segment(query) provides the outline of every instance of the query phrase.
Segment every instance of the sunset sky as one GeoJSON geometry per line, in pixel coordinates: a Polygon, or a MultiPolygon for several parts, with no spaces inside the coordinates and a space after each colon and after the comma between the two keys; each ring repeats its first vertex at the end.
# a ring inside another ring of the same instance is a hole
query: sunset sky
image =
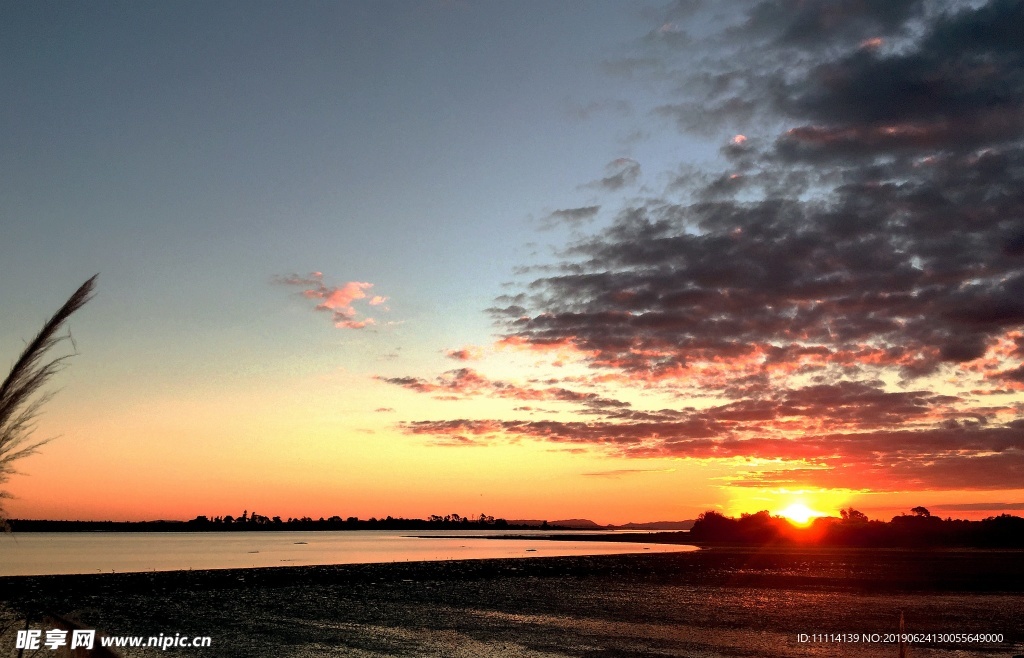
{"type": "Polygon", "coordinates": [[[827,514],[849,505],[884,520],[922,504],[941,517],[979,518],[1024,508],[1024,1],[821,0],[484,3],[439,0],[418,2],[21,3],[0,5],[0,264],[0,356],[6,365],[77,286],[98,271],[98,295],[69,322],[78,353],[56,380],[35,436],[59,437],[19,465],[5,506],[12,518],[175,519],[255,512],[270,516],[485,514],[512,519],[589,518],[602,523],[687,519],[711,508],[731,514],[801,505],[827,514]]]}

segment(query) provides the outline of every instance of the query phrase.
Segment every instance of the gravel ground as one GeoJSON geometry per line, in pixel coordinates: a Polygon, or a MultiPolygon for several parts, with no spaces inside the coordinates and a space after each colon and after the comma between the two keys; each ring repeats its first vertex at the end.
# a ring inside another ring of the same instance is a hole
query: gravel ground
{"type": "MultiPolygon", "coordinates": [[[[910,633],[1002,633],[1002,643],[916,643],[913,657],[1011,656],[1024,653],[1024,551],[933,551],[713,548],[694,553],[493,560],[75,576],[0,578],[0,619],[55,613],[110,635],[209,635],[213,641],[210,649],[122,650],[124,656],[182,655],[209,656],[494,656],[622,657],[673,656],[897,656],[895,643],[798,642],[798,633],[896,633],[901,611],[910,633]]],[[[14,656],[12,630],[0,642],[0,655],[14,656]]],[[[38,657],[55,655],[44,649],[38,657]]]]}

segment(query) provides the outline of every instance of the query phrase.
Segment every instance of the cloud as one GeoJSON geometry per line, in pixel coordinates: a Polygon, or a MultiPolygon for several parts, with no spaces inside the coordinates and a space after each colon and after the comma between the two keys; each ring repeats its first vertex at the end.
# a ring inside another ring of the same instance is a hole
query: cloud
{"type": "Polygon", "coordinates": [[[444,437],[440,437],[431,442],[430,445],[437,447],[481,447],[483,444],[469,437],[463,436],[446,436],[444,437]]]}
{"type": "Polygon", "coordinates": [[[443,421],[416,421],[402,425],[406,433],[436,437],[474,435],[476,444],[484,444],[499,440],[532,439],[555,444],[599,448],[612,456],[630,458],[684,458],[704,460],[753,460],[777,463],[784,468],[769,470],[751,463],[752,471],[734,477],[732,486],[757,487],[828,487],[858,490],[896,491],[960,489],[1017,489],[1024,473],[1024,443],[1020,432],[1007,428],[978,429],[954,428],[911,431],[878,431],[805,435],[794,438],[721,438],[721,428],[705,420],[623,423],[507,420],[503,421],[458,419],[443,421]]]}
{"type": "Polygon", "coordinates": [[[591,409],[629,408],[630,403],[600,396],[591,392],[582,392],[555,386],[525,386],[498,380],[492,380],[470,368],[461,368],[446,372],[432,380],[416,377],[376,377],[380,381],[402,387],[416,392],[437,394],[440,398],[449,400],[464,399],[475,396],[485,396],[526,401],[556,401],[573,403],[591,409]]]}
{"type": "Polygon", "coordinates": [[[591,206],[555,210],[548,215],[543,221],[541,225],[541,229],[548,229],[558,225],[564,224],[576,228],[585,223],[592,221],[596,216],[600,209],[600,205],[593,205],[591,206]]]}
{"type": "MultiPolygon", "coordinates": [[[[318,300],[315,310],[329,312],[336,328],[361,329],[376,324],[375,318],[369,317],[359,318],[354,303],[366,299],[368,290],[373,287],[373,283],[353,281],[337,286],[329,286],[324,283],[322,272],[313,272],[305,276],[295,274],[275,277],[275,282],[286,285],[303,287],[302,296],[308,299],[318,300]]],[[[368,300],[368,305],[377,306],[387,301],[387,297],[375,296],[368,300]]]]}
{"type": "MultiPolygon", "coordinates": [[[[792,82],[776,71],[772,94],[759,87],[781,116],[815,122],[788,129],[760,155],[763,169],[776,173],[724,178],[735,184],[724,190],[716,179],[712,201],[684,205],[666,197],[623,209],[613,227],[573,245],[560,273],[531,283],[533,306],[508,324],[509,335],[537,344],[569,340],[583,350],[599,353],[595,363],[637,371],[665,371],[729,352],[795,347],[821,351],[824,362],[836,363],[849,354],[876,348],[906,375],[934,373],[943,363],[962,363],[981,357],[990,343],[1024,323],[1024,271],[1017,247],[1022,232],[1011,218],[1024,212],[1024,197],[1018,185],[1024,158],[1019,136],[1024,128],[1024,57],[1005,24],[1018,24],[1022,3],[995,2],[980,9],[939,16],[913,49],[887,56],[858,52],[821,60],[792,82]],[[792,181],[806,172],[804,166],[819,168],[812,185],[823,186],[828,172],[836,183],[811,202],[800,198],[807,188],[792,181]],[[767,189],[748,189],[746,180],[767,189]]],[[[775,29],[778,44],[806,44],[818,28],[854,29],[839,19],[892,31],[920,10],[916,2],[890,9],[874,3],[763,3],[749,16],[762,30],[775,29]]]]}
{"type": "Polygon", "coordinates": [[[324,300],[317,306],[317,310],[329,310],[343,314],[347,317],[356,314],[352,306],[352,302],[366,297],[365,290],[372,287],[372,283],[360,282],[349,282],[340,287],[329,289],[323,286],[304,291],[304,295],[309,298],[324,300]]]}
{"type": "MultiPolygon", "coordinates": [[[[570,401],[576,414],[554,418],[449,418],[400,424],[405,433],[433,437],[468,436],[476,443],[530,440],[622,457],[726,460],[750,466],[729,481],[740,488],[829,487],[878,491],[1019,489],[1024,477],[1024,406],[1012,394],[1024,391],[1024,103],[1024,2],[1014,0],[956,4],[905,0],[761,0],[726,16],[696,2],[657,22],[629,56],[606,67],[647,81],[666,94],[652,112],[672,120],[674,129],[712,136],[721,144],[721,166],[680,163],[663,192],[601,205],[611,224],[570,242],[555,261],[534,269],[490,310],[500,333],[496,344],[559,365],[571,361],[587,371],[574,382],[512,384],[461,371],[391,383],[463,400],[478,396],[570,401]],[[617,402],[622,386],[675,404],[596,404],[572,396],[617,402]],[[685,22],[706,8],[715,33],[698,39],[685,22]],[[690,38],[676,47],[659,38],[679,32],[690,38]]],[[[592,187],[620,193],[639,179],[640,164],[621,158],[592,187]]]]}
{"type": "Polygon", "coordinates": [[[338,319],[336,314],[335,325],[336,328],[360,329],[377,324],[373,318],[365,318],[361,320],[354,320],[338,319]]]}
{"type": "Polygon", "coordinates": [[[445,354],[449,358],[460,361],[473,361],[482,359],[484,355],[483,351],[480,347],[474,346],[466,346],[462,348],[447,350],[445,354]]]}
{"type": "Polygon", "coordinates": [[[585,185],[589,187],[609,191],[617,191],[636,182],[639,177],[641,170],[640,163],[630,158],[619,158],[610,162],[606,167],[607,176],[585,185]]]}
{"type": "Polygon", "coordinates": [[[926,3],[922,0],[768,0],[756,4],[750,9],[745,24],[737,32],[747,38],[759,38],[776,47],[808,50],[862,42],[866,39],[907,32],[910,21],[923,15],[926,3]]]}
{"type": "Polygon", "coordinates": [[[601,477],[617,479],[621,477],[641,474],[662,473],[671,473],[676,471],[676,469],[618,469],[605,471],[583,473],[582,475],[590,477],[601,477]]]}

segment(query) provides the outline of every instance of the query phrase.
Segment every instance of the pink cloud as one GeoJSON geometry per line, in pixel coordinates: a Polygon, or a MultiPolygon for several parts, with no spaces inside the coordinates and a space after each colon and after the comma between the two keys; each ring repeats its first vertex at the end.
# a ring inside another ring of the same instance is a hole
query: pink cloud
{"type": "Polygon", "coordinates": [[[363,320],[356,321],[352,320],[347,320],[335,321],[335,327],[340,328],[359,329],[376,324],[375,320],[372,318],[366,318],[363,320]]]}
{"type": "Polygon", "coordinates": [[[373,283],[363,282],[349,282],[340,287],[316,290],[316,296],[324,300],[317,308],[322,309],[327,309],[342,313],[347,316],[353,316],[355,312],[351,305],[353,301],[366,298],[365,290],[372,287],[373,283]]]}
{"type": "MultiPolygon", "coordinates": [[[[321,300],[314,309],[331,312],[333,322],[337,328],[360,329],[376,324],[375,318],[369,317],[359,318],[354,303],[368,298],[367,291],[374,286],[371,282],[351,281],[338,286],[329,286],[324,283],[322,272],[317,271],[305,276],[295,274],[281,277],[277,277],[276,281],[287,285],[301,286],[305,288],[300,294],[307,299],[321,300]]],[[[369,305],[378,306],[388,299],[378,294],[368,300],[369,305]]]]}

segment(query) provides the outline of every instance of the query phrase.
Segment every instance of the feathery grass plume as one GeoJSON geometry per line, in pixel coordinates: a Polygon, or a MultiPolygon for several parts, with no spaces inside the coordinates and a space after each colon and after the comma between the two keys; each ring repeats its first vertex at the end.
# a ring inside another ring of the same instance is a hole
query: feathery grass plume
{"type": "MultiPolygon", "coordinates": [[[[30,441],[34,426],[34,421],[42,405],[52,397],[52,393],[37,394],[50,378],[60,370],[71,354],[47,360],[46,354],[64,340],[71,340],[70,333],[58,336],[58,331],[68,318],[92,298],[97,274],[84,283],[46,323],[37,335],[25,348],[0,386],[0,485],[4,484],[15,471],[12,465],[15,461],[33,454],[50,439],[30,441]]],[[[7,530],[4,518],[3,499],[11,497],[6,491],[0,491],[0,527],[7,530]]]]}

